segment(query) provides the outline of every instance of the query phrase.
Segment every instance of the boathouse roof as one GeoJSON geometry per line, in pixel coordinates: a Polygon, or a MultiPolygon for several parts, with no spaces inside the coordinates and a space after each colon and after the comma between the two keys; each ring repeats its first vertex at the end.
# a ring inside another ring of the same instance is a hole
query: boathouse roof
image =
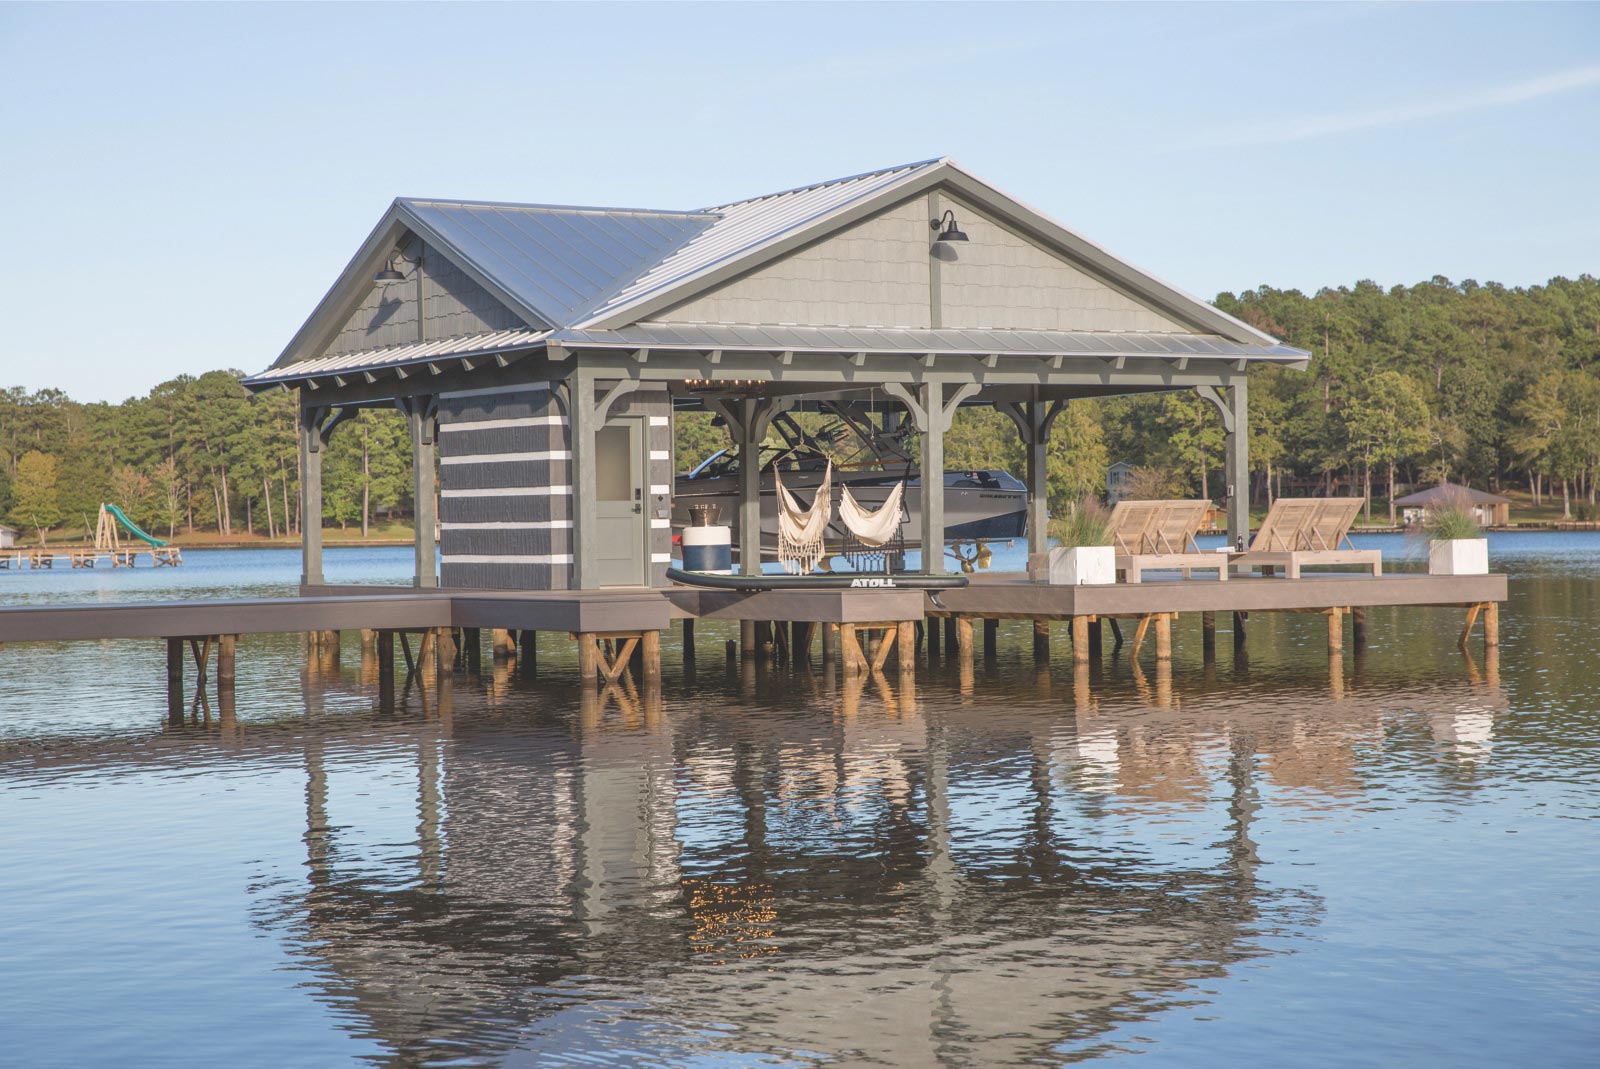
{"type": "Polygon", "coordinates": [[[1453,496],[1464,495],[1474,504],[1510,504],[1509,498],[1453,483],[1443,484],[1394,499],[1397,506],[1426,506],[1447,503],[1453,496]]]}
{"type": "Polygon", "coordinates": [[[942,158],[877,170],[702,209],[673,211],[413,198],[397,199],[272,367],[246,381],[251,387],[295,386],[352,376],[406,376],[415,367],[463,369],[543,349],[659,349],[979,356],[992,362],[1003,357],[1132,358],[1304,364],[1307,355],[1152,276],[942,158]],[[973,239],[958,251],[940,246],[926,227],[929,205],[950,209],[973,239]],[[940,270],[949,276],[942,314],[936,296],[940,270]],[[1007,314],[980,310],[999,300],[1007,314]]]}

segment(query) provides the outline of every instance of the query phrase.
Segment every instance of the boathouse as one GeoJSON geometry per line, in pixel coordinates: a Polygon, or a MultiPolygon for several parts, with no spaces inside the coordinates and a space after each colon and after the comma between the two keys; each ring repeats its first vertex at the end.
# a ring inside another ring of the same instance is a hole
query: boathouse
{"type": "MultiPolygon", "coordinates": [[[[936,158],[697,210],[650,210],[401,198],[394,202],[272,367],[246,380],[249,388],[299,391],[304,516],[322,515],[321,450],[338,425],[364,406],[399,406],[410,422],[415,477],[417,586],[525,590],[663,586],[671,551],[674,412],[696,405],[720,414],[747,457],[778,413],[818,401],[889,397],[903,405],[920,436],[923,470],[943,471],[943,437],[960,405],[992,405],[1014,420],[1027,448],[1028,535],[1041,546],[1046,525],[1046,449],[1052,421],[1072,398],[1190,390],[1214,404],[1226,433],[1227,524],[1231,537],[1248,532],[1248,375],[1262,364],[1304,368],[1308,356],[1129,264],[947,160],[936,158]],[[435,572],[435,501],[442,568],[435,572]]],[[[759,471],[748,463],[741,474],[741,568],[759,571],[759,471]]],[[[944,542],[943,481],[932,477],[922,487],[920,544],[944,542]]],[[[324,585],[319,524],[305,523],[303,587],[324,585]]],[[[926,570],[943,570],[942,553],[929,553],[926,570]]]]}

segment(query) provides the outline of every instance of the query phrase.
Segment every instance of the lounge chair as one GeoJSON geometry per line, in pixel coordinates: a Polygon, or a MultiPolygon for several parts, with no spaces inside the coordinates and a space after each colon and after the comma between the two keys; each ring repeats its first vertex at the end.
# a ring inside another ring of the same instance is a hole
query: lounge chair
{"type": "Polygon", "coordinates": [[[1349,540],[1349,530],[1362,506],[1360,498],[1317,498],[1287,499],[1281,498],[1274,503],[1245,553],[1228,554],[1231,565],[1237,567],[1262,567],[1264,575],[1278,567],[1283,567],[1288,578],[1297,579],[1305,566],[1358,566],[1370,569],[1373,576],[1382,575],[1381,550],[1357,550],[1349,540]]]}
{"type": "Polygon", "coordinates": [[[1116,569],[1123,572],[1127,583],[1141,583],[1143,572],[1151,570],[1180,570],[1186,579],[1194,569],[1215,569],[1221,580],[1226,580],[1228,573],[1225,555],[1200,551],[1193,538],[1210,507],[1210,502],[1203,500],[1163,500],[1159,501],[1121,501],[1114,506],[1109,524],[1116,554],[1116,569]]]}

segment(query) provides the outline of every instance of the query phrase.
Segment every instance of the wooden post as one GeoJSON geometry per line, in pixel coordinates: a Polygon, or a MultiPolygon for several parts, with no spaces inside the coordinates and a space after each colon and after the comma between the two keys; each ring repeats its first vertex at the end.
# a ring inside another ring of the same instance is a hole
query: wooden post
{"type": "Polygon", "coordinates": [[[985,618],[983,628],[984,657],[987,662],[996,659],[997,649],[997,642],[998,620],[993,618],[985,618]]]}
{"type": "Polygon", "coordinates": [[[184,703],[183,682],[184,642],[182,638],[167,638],[167,687],[169,712],[181,717],[184,703]]]}
{"type": "Polygon", "coordinates": [[[520,674],[525,678],[536,678],[538,668],[537,631],[530,629],[523,629],[520,633],[520,674]]]}
{"type": "Polygon", "coordinates": [[[1246,628],[1248,617],[1248,612],[1235,611],[1232,615],[1233,625],[1233,642],[1236,654],[1245,646],[1247,637],[1246,628]]]}
{"type": "Polygon", "coordinates": [[[217,667],[217,690],[220,701],[225,695],[231,697],[235,687],[237,635],[225,634],[219,636],[217,667]]]}
{"type": "Polygon", "coordinates": [[[1098,660],[1102,656],[1103,644],[1103,623],[1096,617],[1087,624],[1088,652],[1088,657],[1098,660]]]}
{"type": "Polygon", "coordinates": [[[454,628],[447,627],[438,629],[438,635],[436,639],[437,655],[443,668],[448,672],[453,671],[458,653],[454,628]]]}
{"type": "Polygon", "coordinates": [[[764,662],[770,658],[774,652],[771,622],[766,620],[757,620],[755,624],[755,634],[756,654],[758,662],[764,662]]]}
{"type": "Polygon", "coordinates": [[[378,630],[377,638],[379,699],[382,705],[392,705],[394,698],[394,633],[388,630],[378,630]]]}
{"type": "Polygon", "coordinates": [[[941,645],[942,625],[940,619],[931,617],[927,621],[927,634],[928,654],[930,663],[936,662],[941,657],[941,645]]]}
{"type": "Polygon", "coordinates": [[[844,670],[847,675],[853,675],[864,671],[866,667],[865,656],[859,643],[856,625],[851,623],[840,624],[840,635],[844,664],[844,670]]]}
{"type": "Polygon", "coordinates": [[[811,658],[811,648],[813,641],[813,636],[818,626],[815,622],[796,621],[792,623],[791,656],[795,662],[809,667],[811,658]]]}
{"type": "Polygon", "coordinates": [[[958,629],[956,618],[952,616],[946,616],[943,620],[943,644],[946,657],[958,651],[957,633],[958,629]]]}
{"type": "Polygon", "coordinates": [[[661,632],[653,629],[644,631],[640,645],[642,652],[642,672],[644,684],[648,688],[659,687],[661,680],[661,667],[660,646],[661,632]]]}
{"type": "Polygon", "coordinates": [[[832,667],[836,662],[839,631],[839,625],[834,623],[824,623],[821,642],[822,658],[825,667],[832,667]]]}
{"type": "Polygon", "coordinates": [[[1201,618],[1202,626],[1202,649],[1204,662],[1208,664],[1214,662],[1215,658],[1216,634],[1215,613],[1211,611],[1204,611],[1201,618]]]}
{"type": "Polygon", "coordinates": [[[1463,650],[1467,648],[1468,639],[1475,624],[1483,608],[1483,603],[1474,603],[1469,605],[1464,625],[1459,638],[1458,644],[1463,650]]]}
{"type": "Polygon", "coordinates": [[[1172,625],[1176,613],[1161,613],[1156,615],[1155,621],[1157,662],[1170,662],[1172,655],[1172,625]]]}
{"type": "Polygon", "coordinates": [[[1089,618],[1084,615],[1074,615],[1071,619],[1071,629],[1074,664],[1082,666],[1088,664],[1090,659],[1090,627],[1089,618]]]}
{"type": "Polygon", "coordinates": [[[757,654],[756,623],[753,619],[740,620],[740,646],[741,658],[747,660],[754,660],[757,654]]]}
{"type": "Polygon", "coordinates": [[[579,675],[584,682],[594,682],[598,677],[598,667],[599,659],[598,640],[593,633],[586,632],[578,634],[579,675]]]}
{"type": "Polygon", "coordinates": [[[1364,650],[1367,644],[1366,619],[1365,608],[1351,608],[1350,612],[1352,620],[1352,640],[1354,648],[1358,653],[1364,650]]]}
{"type": "Polygon", "coordinates": [[[479,628],[462,628],[462,642],[464,657],[464,666],[470,673],[479,673],[481,669],[481,633],[479,628]]]}
{"type": "Polygon", "coordinates": [[[970,668],[973,661],[973,627],[971,617],[957,616],[955,621],[957,656],[960,663],[970,668]]]}
{"type": "Polygon", "coordinates": [[[302,407],[299,412],[300,428],[302,571],[301,586],[318,586],[324,584],[322,534],[323,497],[322,492],[322,441],[320,424],[327,410],[319,407],[302,407]]]}
{"type": "Polygon", "coordinates": [[[368,628],[364,628],[359,631],[361,649],[365,652],[375,650],[376,634],[375,630],[368,628]]]}
{"type": "Polygon", "coordinates": [[[1033,652],[1036,663],[1046,663],[1050,660],[1051,652],[1050,648],[1051,636],[1050,621],[1043,619],[1035,619],[1033,623],[1033,652]]]}
{"type": "Polygon", "coordinates": [[[898,623],[896,644],[898,649],[898,674],[901,679],[908,681],[914,677],[916,660],[915,637],[915,624],[910,621],[902,621],[898,623]]]}
{"type": "Polygon", "coordinates": [[[686,665],[693,664],[696,656],[695,647],[695,620],[686,617],[682,622],[682,641],[683,659],[686,665]]]}
{"type": "Polygon", "coordinates": [[[491,644],[492,656],[496,659],[500,659],[514,655],[515,651],[515,645],[509,630],[500,628],[491,629],[491,644]]]}
{"type": "Polygon", "coordinates": [[[1327,619],[1327,634],[1328,650],[1330,655],[1338,655],[1343,653],[1343,634],[1342,619],[1344,610],[1339,607],[1331,607],[1326,611],[1327,619]]]}
{"type": "Polygon", "coordinates": [[[1484,626],[1484,639],[1486,649],[1497,649],[1500,643],[1498,603],[1490,602],[1485,605],[1483,614],[1484,626]]]}

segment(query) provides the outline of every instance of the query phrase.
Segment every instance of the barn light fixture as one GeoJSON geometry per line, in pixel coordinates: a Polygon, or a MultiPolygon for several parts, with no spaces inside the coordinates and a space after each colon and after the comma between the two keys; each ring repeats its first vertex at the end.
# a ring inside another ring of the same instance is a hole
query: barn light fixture
{"type": "Polygon", "coordinates": [[[969,240],[968,235],[959,228],[952,210],[946,210],[940,219],[930,221],[930,228],[939,232],[935,240],[939,242],[958,241],[965,242],[969,240]]]}
{"type": "Polygon", "coordinates": [[[394,259],[390,259],[385,268],[379,271],[374,277],[374,281],[379,283],[397,281],[403,280],[405,276],[396,268],[394,259]]]}

